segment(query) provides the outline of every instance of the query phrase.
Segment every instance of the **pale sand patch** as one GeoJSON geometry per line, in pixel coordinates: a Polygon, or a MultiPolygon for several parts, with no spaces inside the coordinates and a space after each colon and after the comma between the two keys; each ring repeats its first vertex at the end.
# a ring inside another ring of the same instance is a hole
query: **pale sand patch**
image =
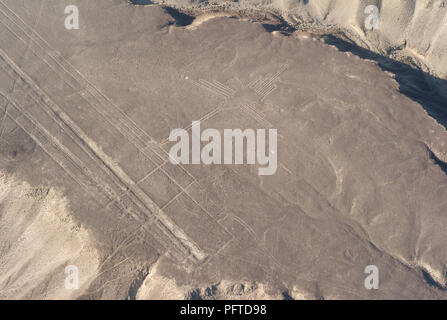
{"type": "Polygon", "coordinates": [[[69,212],[67,200],[60,194],[51,188],[43,187],[33,187],[26,183],[0,172],[0,299],[66,299],[75,298],[83,292],[97,272],[98,262],[98,253],[92,244],[91,238],[87,230],[72,219],[69,212]],[[76,265],[79,271],[79,290],[66,290],[65,285],[65,267],[69,265],[76,265]]]}
{"type": "Polygon", "coordinates": [[[178,286],[174,279],[170,279],[165,277],[161,275],[158,271],[159,262],[156,262],[151,269],[149,274],[146,278],[136,294],[136,300],[162,300],[166,299],[183,300],[187,297],[188,289],[187,287],[178,286]]]}
{"type": "Polygon", "coordinates": [[[219,13],[205,14],[201,15],[195,18],[192,24],[188,25],[186,28],[186,29],[191,30],[195,30],[199,26],[205,22],[211,20],[215,18],[224,17],[231,17],[232,15],[228,13],[222,12],[217,12],[219,13]]]}
{"type": "Polygon", "coordinates": [[[314,300],[315,298],[315,297],[299,288],[295,286],[294,286],[290,293],[290,296],[295,300],[314,300]]]}

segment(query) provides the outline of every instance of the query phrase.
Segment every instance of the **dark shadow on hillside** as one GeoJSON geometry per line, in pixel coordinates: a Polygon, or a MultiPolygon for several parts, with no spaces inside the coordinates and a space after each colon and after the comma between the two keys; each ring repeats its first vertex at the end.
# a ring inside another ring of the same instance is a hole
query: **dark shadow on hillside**
{"type": "Polygon", "coordinates": [[[164,6],[163,8],[175,21],[175,25],[178,26],[186,26],[190,25],[194,21],[195,17],[189,15],[181,12],[171,7],[164,6]]]}
{"type": "Polygon", "coordinates": [[[269,32],[278,31],[282,33],[282,34],[286,36],[290,36],[295,30],[290,24],[286,22],[282,16],[278,15],[273,15],[276,21],[275,23],[263,23],[262,25],[265,30],[269,32]]]}
{"type": "Polygon", "coordinates": [[[130,0],[130,3],[134,5],[146,5],[153,4],[153,2],[149,0],[130,0]]]}
{"type": "Polygon", "coordinates": [[[288,290],[282,292],[282,296],[284,300],[294,300],[290,294],[288,290]]]}
{"type": "Polygon", "coordinates": [[[443,172],[447,175],[447,163],[446,163],[441,160],[428,148],[427,148],[431,159],[432,159],[434,163],[440,167],[443,172]]]}
{"type": "MultiPolygon", "coordinates": [[[[327,44],[333,45],[343,52],[349,52],[362,58],[376,61],[383,70],[393,73],[399,85],[399,91],[411,99],[419,103],[427,112],[432,117],[439,123],[447,129],[447,81],[431,75],[428,73],[401,62],[389,58],[378,54],[357,45],[331,35],[326,35],[324,39],[327,44]]],[[[438,158],[429,150],[432,159],[447,176],[447,164],[438,158]]]]}
{"type": "Polygon", "coordinates": [[[429,273],[424,270],[421,270],[422,272],[423,277],[426,282],[431,286],[437,289],[444,291],[446,291],[446,288],[436,281],[433,278],[429,273]]]}
{"type": "Polygon", "coordinates": [[[331,35],[325,35],[325,43],[333,45],[343,52],[350,52],[362,58],[377,61],[379,66],[385,71],[393,73],[397,82],[399,83],[399,91],[403,94],[422,105],[429,115],[435,119],[447,129],[447,81],[433,76],[428,73],[401,62],[389,58],[378,54],[363,48],[357,45],[331,35]]]}
{"type": "Polygon", "coordinates": [[[291,33],[294,32],[295,29],[294,29],[287,24],[283,23],[275,24],[264,23],[262,25],[265,30],[269,32],[278,31],[282,33],[282,34],[286,36],[290,36],[291,33]]]}

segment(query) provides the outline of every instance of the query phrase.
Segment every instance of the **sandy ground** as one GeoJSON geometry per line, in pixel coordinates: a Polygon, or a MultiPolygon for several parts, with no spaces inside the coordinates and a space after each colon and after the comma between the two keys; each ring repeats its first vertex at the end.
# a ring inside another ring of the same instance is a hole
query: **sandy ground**
{"type": "Polygon", "coordinates": [[[72,220],[67,201],[63,196],[52,189],[43,186],[32,187],[28,184],[2,172],[0,176],[0,201],[1,205],[0,226],[0,299],[72,299],[78,297],[88,287],[91,280],[96,275],[99,264],[99,257],[87,230],[72,220]],[[64,282],[65,277],[64,272],[66,265],[76,265],[82,275],[79,280],[79,290],[66,290],[64,282]]]}

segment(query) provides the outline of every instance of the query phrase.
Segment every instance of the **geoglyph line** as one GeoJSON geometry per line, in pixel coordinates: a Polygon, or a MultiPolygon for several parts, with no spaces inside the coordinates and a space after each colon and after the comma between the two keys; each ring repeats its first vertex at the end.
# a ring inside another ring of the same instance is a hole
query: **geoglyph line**
{"type": "MultiPolygon", "coordinates": [[[[220,106],[216,108],[202,116],[198,121],[200,121],[201,122],[211,118],[215,115],[222,111],[222,107],[220,106]]],[[[160,145],[163,146],[169,143],[169,138],[166,138],[168,139],[163,140],[160,145]]],[[[192,127],[192,123],[182,129],[187,131],[191,129],[192,127]]],[[[166,152],[163,148],[162,149],[166,152]]]]}
{"type": "MultiPolygon", "coordinates": [[[[121,205],[120,197],[108,185],[101,182],[101,178],[92,172],[79,157],[75,155],[41,125],[24,109],[10,99],[10,102],[22,115],[31,125],[18,119],[14,121],[37,142],[52,159],[57,163],[85,190],[95,195],[99,199],[105,198],[108,201],[115,201],[119,208],[132,216],[136,221],[143,221],[141,217],[137,216],[131,211],[121,205]],[[87,182],[81,182],[79,179],[87,180],[87,182]],[[70,163],[74,168],[69,169],[70,163]],[[65,158],[69,163],[64,162],[65,158]],[[77,174],[73,173],[73,169],[77,174]]],[[[79,145],[79,137],[71,134],[64,125],[63,121],[55,117],[48,108],[39,97],[33,97],[31,92],[25,95],[31,97],[36,104],[42,106],[44,111],[69,135],[71,139],[81,147],[88,153],[84,146],[79,145]]],[[[11,74],[11,68],[5,68],[5,66],[9,66],[4,59],[0,59],[1,67],[13,78],[18,75],[15,73],[11,74]]]]}
{"type": "MultiPolygon", "coordinates": [[[[138,135],[133,136],[125,135],[128,132],[135,134],[135,131],[138,131],[138,128],[135,123],[130,123],[125,121],[123,122],[121,117],[117,118],[119,119],[110,118],[107,113],[104,117],[115,125],[113,126],[119,130],[128,140],[133,141],[137,144],[138,149],[149,147],[141,144],[144,143],[138,135]],[[135,127],[132,126],[132,124],[135,124],[135,127]],[[117,122],[113,120],[119,120],[117,122]],[[131,130],[129,131],[125,129],[131,130]]],[[[235,90],[227,87],[220,83],[216,81],[212,83],[202,79],[198,81],[201,81],[200,85],[206,88],[227,98],[234,94],[235,90]]],[[[92,96],[101,104],[101,98],[107,99],[97,88],[92,85],[85,79],[84,80],[88,83],[86,91],[92,96]]],[[[67,67],[66,67],[58,62],[60,61],[64,62],[63,56],[57,55],[56,54],[56,58],[52,56],[48,51],[52,48],[46,50],[42,47],[47,55],[48,55],[57,61],[60,66],[65,70],[64,74],[68,73],[74,80],[79,81],[73,75],[68,72],[67,67]]],[[[265,88],[268,88],[268,81],[266,84],[265,80],[259,88],[261,94],[265,88]]],[[[113,161],[111,162],[112,159],[108,159],[106,155],[100,153],[100,157],[106,157],[107,162],[112,164],[110,165],[114,165],[113,161]]],[[[121,177],[128,178],[126,174],[122,171],[123,172],[118,172],[118,177],[123,178],[121,177]]],[[[32,33],[34,33],[39,37],[35,31],[31,29],[31,35],[28,35],[32,41],[33,40],[40,45],[36,40],[31,37],[32,33]]],[[[141,193],[138,189],[132,192],[136,195],[141,193]]],[[[124,183],[131,184],[131,180],[125,179],[124,183]]],[[[124,119],[127,119],[127,115],[125,115],[120,109],[119,111],[124,115],[124,119]]],[[[68,66],[72,68],[80,75],[80,73],[73,67],[70,65],[68,66]]],[[[103,115],[105,114],[97,110],[98,114],[99,113],[103,115]]],[[[114,169],[119,171],[120,168],[118,167],[114,169]]],[[[272,82],[277,78],[273,78],[270,82],[272,82]]],[[[44,58],[40,57],[42,59],[48,64],[44,58]]],[[[69,127],[74,124],[75,123],[70,123],[69,127]]],[[[94,144],[93,140],[89,142],[94,144]]],[[[166,151],[162,149],[163,152],[167,152],[166,151]]],[[[85,95],[80,95],[83,96],[85,99],[85,95]]],[[[16,36],[20,38],[17,34],[16,36]]],[[[98,151],[97,149],[93,151],[98,151]]],[[[117,109],[119,108],[115,106],[117,109]]]]}
{"type": "Polygon", "coordinates": [[[261,98],[261,100],[264,100],[267,96],[268,95],[276,89],[276,86],[271,84],[276,81],[281,74],[287,69],[288,65],[284,63],[280,68],[273,76],[268,76],[264,78],[261,78],[249,84],[249,87],[253,89],[261,98]]]}
{"type": "MultiPolygon", "coordinates": [[[[47,43],[44,39],[3,3],[0,0],[0,11],[16,25],[28,38],[39,46],[48,57],[56,63],[53,68],[45,58],[41,57],[33,50],[34,54],[41,59],[73,89],[80,87],[79,92],[80,96],[88,103],[108,122],[130,142],[146,157],[157,165],[163,164],[167,161],[168,153],[157,145],[154,139],[151,137],[123,112],[107,97],[97,88],[92,84],[73,66],[67,61],[47,43]],[[102,107],[112,105],[116,113],[112,116],[109,108],[107,112],[102,112],[102,107]],[[68,74],[79,86],[71,84],[67,79],[62,76],[68,74]],[[87,94],[96,99],[96,103],[88,98],[87,94]],[[1,9],[1,5],[6,10],[12,14],[9,15],[1,9]],[[61,68],[62,72],[56,72],[57,65],[61,68]],[[150,150],[150,154],[146,153],[150,150]]],[[[181,164],[180,168],[191,178],[196,181],[195,177],[190,174],[181,164]]],[[[26,43],[17,33],[9,29],[16,37],[26,43]]]]}
{"type": "MultiPolygon", "coordinates": [[[[105,105],[100,103],[101,98],[95,92],[96,88],[88,83],[84,89],[79,89],[81,85],[73,75],[62,65],[57,57],[55,58],[40,44],[28,34],[23,32],[42,49],[44,54],[48,55],[51,59],[49,60],[39,55],[37,51],[30,47],[30,50],[39,58],[67,84],[71,88],[76,92],[71,95],[78,95],[81,97],[113,127],[119,132],[150,160],[156,162],[153,158],[140,149],[148,147],[148,146],[142,138],[133,134],[135,130],[123,123],[120,116],[113,117],[110,112],[104,112],[98,105],[104,106],[105,105]],[[78,86],[71,83],[65,76],[67,74],[77,82],[78,86]],[[50,60],[56,61],[56,65],[51,64],[50,60]],[[62,68],[62,71],[57,71],[57,67],[62,68]],[[96,101],[92,101],[91,97],[97,100],[96,101]]],[[[6,25],[4,20],[0,21],[0,22],[4,24],[12,34],[25,43],[27,42],[10,28],[6,25]]],[[[4,13],[5,12],[0,9],[0,12],[4,13]]],[[[156,154],[158,158],[160,156],[156,154]]]]}
{"type": "Polygon", "coordinates": [[[262,92],[263,88],[264,89],[277,79],[286,69],[287,68],[287,64],[283,65],[280,68],[274,75],[265,77],[266,78],[262,78],[257,82],[254,85],[250,86],[253,89],[257,92],[262,92]]]}
{"type": "Polygon", "coordinates": [[[212,92],[213,94],[222,96],[226,99],[230,98],[231,94],[223,90],[209,82],[205,80],[201,79],[197,82],[193,80],[190,80],[190,82],[199,87],[205,88],[206,89],[212,92]]]}
{"type": "Polygon", "coordinates": [[[267,128],[272,128],[273,126],[270,122],[265,119],[252,108],[246,105],[242,105],[241,107],[242,111],[244,111],[245,112],[264,127],[267,128]]]}
{"type": "Polygon", "coordinates": [[[107,172],[111,176],[116,177],[116,182],[122,184],[121,189],[130,188],[129,193],[133,195],[132,200],[137,206],[141,205],[147,209],[143,211],[147,215],[148,211],[153,213],[166,228],[166,230],[190,250],[199,261],[203,260],[206,256],[197,246],[193,241],[189,239],[185,233],[137,186],[133,182],[131,178],[109,157],[71,120],[60,107],[56,104],[34,83],[32,79],[21,70],[6,54],[1,48],[0,51],[0,56],[5,63],[2,63],[3,66],[7,65],[31,88],[44,104],[47,107],[57,116],[59,124],[64,124],[75,133],[78,139],[89,148],[100,164],[102,164],[101,168],[107,172]]]}
{"type": "MultiPolygon", "coordinates": [[[[77,86],[72,84],[64,75],[68,75],[80,86],[84,86],[83,91],[92,97],[97,101],[91,101],[85,94],[81,95],[87,102],[122,134],[127,139],[135,145],[140,150],[144,147],[152,147],[147,141],[155,141],[146,132],[137,126],[135,122],[131,119],[112,102],[97,88],[81,75],[80,72],[67,61],[58,53],[30,27],[10,9],[5,4],[0,1],[0,11],[8,18],[32,41],[39,46],[50,59],[46,59],[40,56],[33,50],[34,54],[40,58],[72,88],[76,90],[77,86]],[[113,110],[108,109],[106,113],[102,112],[99,108],[95,107],[95,105],[107,106],[112,104],[113,110]],[[1,9],[1,5],[6,10],[8,10],[13,15],[9,15],[1,9]],[[59,66],[63,72],[58,72],[54,69],[59,66]],[[49,60],[52,60],[57,64],[52,66],[49,60]]],[[[25,42],[17,33],[9,29],[17,38],[25,42]]],[[[1,22],[5,25],[5,20],[1,22]]]]}
{"type": "Polygon", "coordinates": [[[54,161],[75,181],[89,194],[95,194],[98,201],[102,199],[108,200],[112,200],[115,195],[104,190],[105,195],[103,194],[97,194],[95,189],[91,184],[91,177],[74,174],[73,171],[77,171],[81,172],[85,171],[82,165],[79,164],[77,157],[69,153],[65,153],[58,142],[43,128],[32,118],[31,118],[27,112],[9,99],[8,100],[12,107],[21,113],[21,116],[14,118],[10,115],[8,116],[41,147],[50,157],[54,161]],[[88,181],[82,181],[86,177],[88,181]]]}
{"type": "Polygon", "coordinates": [[[220,88],[229,94],[232,95],[236,93],[236,90],[233,89],[215,80],[213,80],[213,83],[215,86],[220,88]]]}
{"type": "Polygon", "coordinates": [[[231,92],[225,88],[225,86],[217,84],[215,84],[219,82],[215,81],[213,83],[203,79],[199,79],[199,83],[206,88],[212,91],[214,91],[223,95],[228,98],[231,96],[231,92]]]}

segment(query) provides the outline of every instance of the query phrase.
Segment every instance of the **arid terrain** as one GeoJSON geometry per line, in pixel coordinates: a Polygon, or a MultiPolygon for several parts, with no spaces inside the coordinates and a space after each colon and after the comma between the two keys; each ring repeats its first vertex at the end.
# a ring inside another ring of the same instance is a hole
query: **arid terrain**
{"type": "Polygon", "coordinates": [[[58,0],[0,0],[0,299],[447,299],[447,84],[447,3],[443,1],[389,1],[300,0],[198,2],[194,1],[58,0]],[[193,121],[200,121],[202,129],[277,129],[277,171],[271,175],[258,175],[259,164],[175,164],[170,161],[170,133],[178,127],[190,132],[193,121]],[[364,30],[364,6],[373,4],[380,8],[380,29],[364,30]],[[370,290],[365,287],[365,267],[372,265],[379,269],[379,288],[370,290]],[[75,4],[79,10],[79,29],[67,29],[65,8],[75,4]],[[67,288],[67,265],[78,268],[78,288],[67,288]]]}

